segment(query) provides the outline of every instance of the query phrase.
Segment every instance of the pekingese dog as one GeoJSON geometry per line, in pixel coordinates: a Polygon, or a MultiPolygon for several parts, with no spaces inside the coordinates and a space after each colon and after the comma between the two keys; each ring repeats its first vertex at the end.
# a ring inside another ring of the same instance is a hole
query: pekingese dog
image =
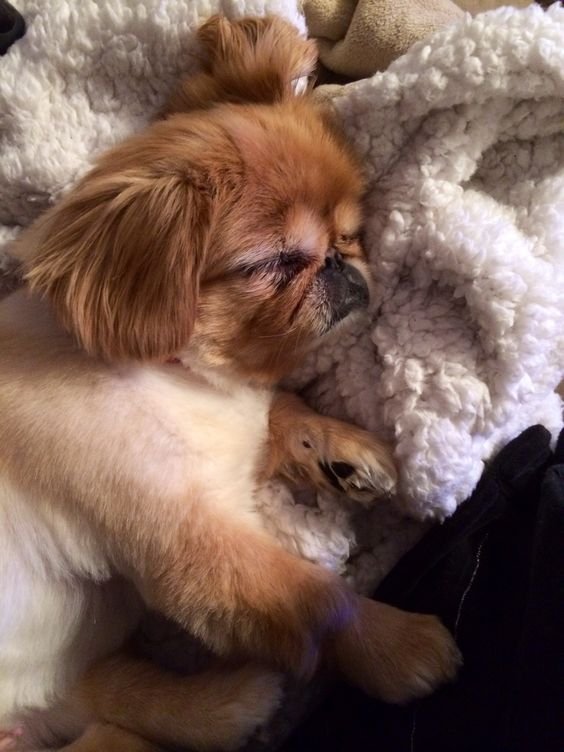
{"type": "Polygon", "coordinates": [[[298,398],[274,389],[314,342],[369,302],[368,274],[359,240],[363,183],[359,167],[328,114],[295,87],[315,66],[315,48],[284,21],[274,18],[233,22],[217,17],[199,31],[203,72],[183,82],[158,121],[104,155],[78,185],[19,239],[15,246],[28,286],[0,303],[0,749],[31,748],[38,727],[70,742],[69,752],[156,750],[161,743],[207,750],[234,749],[268,718],[280,699],[279,670],[310,676],[322,658],[366,691],[398,703],[427,693],[455,674],[460,657],[448,632],[434,617],[409,614],[355,595],[340,578],[283,550],[263,528],[253,503],[257,486],[275,476],[342,490],[361,502],[393,491],[397,477],[389,447],[363,430],[311,412],[298,398]],[[168,674],[122,649],[147,604],[171,618],[218,654],[239,660],[187,678],[168,674]]]}

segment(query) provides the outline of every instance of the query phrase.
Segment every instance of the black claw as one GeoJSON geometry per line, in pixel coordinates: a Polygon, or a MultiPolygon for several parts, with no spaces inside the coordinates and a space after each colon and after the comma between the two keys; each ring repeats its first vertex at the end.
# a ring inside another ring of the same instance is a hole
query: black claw
{"type": "Polygon", "coordinates": [[[332,466],[324,462],[319,461],[318,464],[320,468],[328,480],[335,489],[342,491],[343,489],[339,481],[339,479],[332,468],[332,466]]]}
{"type": "Polygon", "coordinates": [[[342,479],[346,479],[355,472],[355,468],[347,462],[338,461],[331,463],[331,469],[335,475],[342,479]]]}

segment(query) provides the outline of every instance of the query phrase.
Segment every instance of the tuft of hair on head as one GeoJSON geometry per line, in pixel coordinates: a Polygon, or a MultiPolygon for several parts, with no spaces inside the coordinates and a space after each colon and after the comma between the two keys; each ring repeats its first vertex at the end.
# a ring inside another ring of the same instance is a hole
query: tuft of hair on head
{"type": "Polygon", "coordinates": [[[310,77],[315,68],[318,55],[315,41],[305,39],[291,23],[279,17],[245,18],[235,21],[216,15],[208,20],[196,33],[200,49],[201,72],[184,79],[163,110],[162,115],[167,116],[175,113],[208,108],[222,103],[249,104],[272,104],[284,101],[296,96],[296,81],[310,77]]]}

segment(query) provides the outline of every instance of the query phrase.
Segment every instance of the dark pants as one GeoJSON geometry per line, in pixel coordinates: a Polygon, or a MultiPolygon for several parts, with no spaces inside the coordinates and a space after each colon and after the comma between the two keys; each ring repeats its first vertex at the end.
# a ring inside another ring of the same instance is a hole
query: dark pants
{"type": "Polygon", "coordinates": [[[25,23],[23,18],[10,3],[5,0],[0,0],[0,56],[5,54],[13,43],[23,36],[25,32],[25,23]]]}
{"type": "Polygon", "coordinates": [[[399,562],[374,595],[379,599],[409,610],[438,614],[455,635],[466,662],[456,684],[443,688],[427,699],[399,709],[376,701],[341,684],[284,746],[284,752],[429,752],[564,752],[564,431],[553,454],[549,448],[550,436],[544,428],[535,425],[503,449],[485,473],[475,492],[446,523],[435,528],[399,562]]]}

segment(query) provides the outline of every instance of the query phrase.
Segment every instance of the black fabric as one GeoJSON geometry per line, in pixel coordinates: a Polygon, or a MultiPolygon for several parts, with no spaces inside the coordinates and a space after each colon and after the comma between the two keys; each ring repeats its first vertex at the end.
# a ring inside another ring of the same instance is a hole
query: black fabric
{"type": "Polygon", "coordinates": [[[5,0],[0,0],[0,56],[5,54],[13,43],[23,36],[25,32],[25,23],[23,18],[16,9],[5,0]]]}
{"type": "Polygon", "coordinates": [[[401,709],[378,702],[349,687],[341,684],[283,747],[284,752],[362,752],[564,752],[564,431],[553,455],[550,449],[550,435],[543,427],[535,425],[502,450],[483,477],[474,493],[445,524],[435,527],[394,569],[376,592],[375,598],[409,610],[438,614],[455,635],[466,662],[457,681],[424,700],[401,709]]]}

